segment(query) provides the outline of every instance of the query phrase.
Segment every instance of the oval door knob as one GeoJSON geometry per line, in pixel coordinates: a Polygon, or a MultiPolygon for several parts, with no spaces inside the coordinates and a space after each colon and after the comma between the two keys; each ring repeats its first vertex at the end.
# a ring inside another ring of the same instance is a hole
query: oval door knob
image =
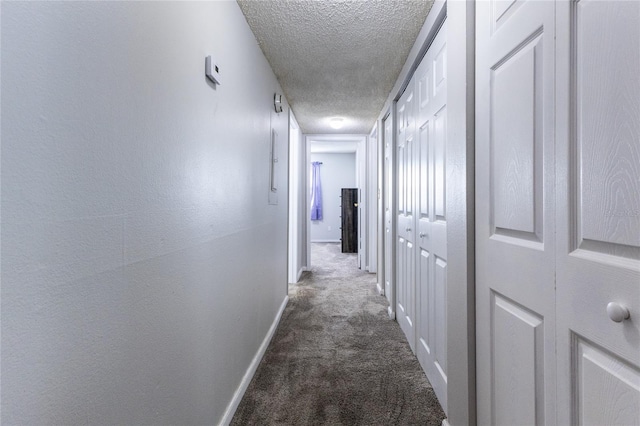
{"type": "Polygon", "coordinates": [[[405,230],[406,232],[410,232],[411,230],[410,226],[409,228],[408,226],[405,230]]]}
{"type": "Polygon", "coordinates": [[[609,302],[606,309],[608,315],[611,320],[618,323],[631,317],[628,308],[618,303],[614,302],[609,302]]]}
{"type": "Polygon", "coordinates": [[[419,237],[422,238],[426,237],[428,235],[425,233],[419,233],[419,237]]]}

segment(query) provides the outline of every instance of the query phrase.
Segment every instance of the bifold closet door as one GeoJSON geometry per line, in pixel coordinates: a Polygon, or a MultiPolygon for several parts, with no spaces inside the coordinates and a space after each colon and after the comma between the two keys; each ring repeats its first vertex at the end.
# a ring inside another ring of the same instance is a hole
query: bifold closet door
{"type": "Polygon", "coordinates": [[[476,343],[478,424],[509,425],[554,424],[556,419],[555,271],[555,223],[554,94],[555,3],[551,1],[491,1],[476,2],[476,343]]]}
{"type": "Polygon", "coordinates": [[[397,104],[397,135],[396,150],[398,206],[396,251],[397,255],[397,294],[396,315],[412,349],[416,354],[445,411],[447,406],[447,335],[446,316],[447,294],[447,254],[445,196],[446,190],[446,140],[447,118],[446,56],[446,21],[429,48],[397,104]]]}
{"type": "Polygon", "coordinates": [[[446,324],[447,288],[447,229],[445,202],[446,176],[447,85],[446,78],[447,55],[446,44],[446,20],[415,73],[416,106],[416,176],[417,180],[416,191],[416,247],[417,284],[416,299],[417,324],[416,329],[416,354],[446,413],[447,407],[447,328],[446,324]]]}
{"type": "Polygon", "coordinates": [[[604,1],[582,0],[557,2],[557,90],[558,94],[557,171],[557,282],[558,424],[640,425],[640,1],[604,1]]]}
{"type": "Polygon", "coordinates": [[[415,351],[415,261],[414,204],[414,169],[415,117],[414,104],[415,98],[413,78],[397,104],[398,131],[396,148],[397,170],[397,190],[398,198],[396,251],[397,285],[396,318],[406,336],[413,351],[415,351]]]}
{"type": "Polygon", "coordinates": [[[564,0],[553,2],[481,2],[477,8],[476,248],[477,372],[479,424],[577,424],[640,425],[640,203],[640,2],[631,1],[564,0]]]}

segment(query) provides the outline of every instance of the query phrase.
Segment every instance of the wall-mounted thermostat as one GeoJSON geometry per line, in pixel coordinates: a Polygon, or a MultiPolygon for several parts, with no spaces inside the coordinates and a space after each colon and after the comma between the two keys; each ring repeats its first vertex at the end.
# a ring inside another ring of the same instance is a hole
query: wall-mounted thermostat
{"type": "Polygon", "coordinates": [[[214,83],[219,85],[221,84],[220,71],[218,64],[213,60],[211,56],[207,56],[205,60],[205,72],[207,77],[214,83]]]}
{"type": "Polygon", "coordinates": [[[274,108],[276,113],[280,113],[283,112],[282,101],[282,95],[274,94],[274,108]]]}

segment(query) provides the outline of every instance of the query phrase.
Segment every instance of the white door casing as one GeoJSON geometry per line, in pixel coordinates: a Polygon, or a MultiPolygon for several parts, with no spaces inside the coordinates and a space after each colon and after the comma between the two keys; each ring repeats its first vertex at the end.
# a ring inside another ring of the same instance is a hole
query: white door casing
{"type": "Polygon", "coordinates": [[[579,1],[557,2],[557,160],[557,253],[556,258],[557,276],[558,424],[592,424],[625,425],[640,424],[640,1],[579,1]],[[616,323],[608,317],[607,306],[611,302],[629,310],[630,318],[616,323]]]}
{"type": "Polygon", "coordinates": [[[367,188],[368,182],[367,178],[368,150],[368,138],[366,135],[358,145],[356,150],[357,176],[358,197],[357,206],[358,215],[357,219],[358,233],[358,244],[357,263],[359,269],[366,270],[368,265],[368,242],[367,199],[367,188]]]}
{"type": "Polygon", "coordinates": [[[394,264],[393,260],[394,248],[394,228],[393,224],[395,215],[394,200],[395,191],[393,185],[393,156],[394,152],[393,143],[393,111],[383,119],[384,135],[384,170],[383,174],[384,178],[384,189],[383,193],[384,211],[384,287],[385,295],[389,303],[389,316],[395,319],[395,303],[394,264]]]}
{"type": "Polygon", "coordinates": [[[554,50],[555,4],[550,2],[493,1],[477,2],[476,15],[476,342],[478,424],[516,425],[533,424],[554,424],[556,416],[555,294],[555,271],[554,76],[554,50]]]}
{"type": "Polygon", "coordinates": [[[288,283],[296,283],[300,266],[299,260],[299,244],[300,240],[299,229],[299,214],[298,210],[300,203],[299,197],[300,160],[299,156],[300,146],[300,138],[299,127],[291,110],[289,110],[289,182],[288,201],[289,205],[288,216],[288,283]]]}
{"type": "Polygon", "coordinates": [[[447,411],[447,337],[446,333],[447,279],[447,232],[445,203],[446,173],[447,88],[446,77],[446,21],[445,21],[415,73],[416,108],[416,162],[415,177],[417,181],[415,214],[417,225],[415,241],[418,248],[416,255],[417,278],[416,307],[417,322],[416,327],[416,354],[445,412],[447,411]]]}
{"type": "MultiPolygon", "coordinates": [[[[366,181],[365,175],[367,135],[345,134],[308,134],[301,137],[304,142],[304,146],[302,156],[305,158],[302,176],[305,180],[304,185],[305,190],[304,204],[305,202],[304,222],[306,225],[306,240],[304,244],[306,247],[306,261],[305,270],[311,270],[311,222],[310,218],[311,204],[311,154],[313,143],[328,144],[336,144],[336,149],[326,149],[322,152],[335,152],[342,153],[346,151],[338,146],[342,144],[349,144],[348,152],[353,152],[355,149],[356,161],[356,186],[358,189],[358,195],[360,200],[365,197],[362,183],[366,181]]],[[[362,241],[363,237],[361,227],[365,227],[366,220],[360,220],[361,212],[359,210],[358,224],[358,240],[359,249],[357,261],[358,268],[361,268],[364,263],[362,261],[364,254],[359,247],[365,245],[362,241]]],[[[361,208],[360,201],[359,202],[359,209],[361,208]]]]}
{"type": "Polygon", "coordinates": [[[396,311],[396,317],[411,346],[415,352],[415,266],[414,199],[414,160],[415,138],[415,111],[414,106],[415,92],[412,78],[404,93],[400,98],[397,105],[397,117],[398,121],[396,153],[398,202],[397,207],[397,236],[396,245],[397,255],[396,270],[397,276],[396,311]]]}
{"type": "Polygon", "coordinates": [[[367,249],[367,271],[373,273],[377,273],[377,258],[378,254],[377,245],[378,239],[377,235],[378,219],[377,211],[378,204],[377,177],[378,173],[377,162],[378,140],[377,122],[369,136],[367,151],[367,174],[366,179],[367,197],[368,203],[365,209],[367,217],[367,231],[368,235],[367,242],[368,242],[367,249]]]}
{"type": "Polygon", "coordinates": [[[385,244],[385,205],[384,201],[385,181],[384,172],[385,154],[384,141],[385,137],[384,130],[384,121],[380,119],[377,123],[379,130],[379,135],[376,148],[377,152],[376,158],[377,162],[376,199],[377,219],[376,223],[377,231],[377,239],[376,243],[377,251],[377,274],[376,279],[378,294],[385,295],[385,244]]]}

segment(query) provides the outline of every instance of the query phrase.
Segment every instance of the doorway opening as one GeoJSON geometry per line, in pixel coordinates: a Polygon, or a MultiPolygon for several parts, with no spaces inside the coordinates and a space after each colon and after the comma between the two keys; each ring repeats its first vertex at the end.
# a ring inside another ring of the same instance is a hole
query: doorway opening
{"type": "MultiPolygon", "coordinates": [[[[307,268],[311,268],[312,262],[310,254],[312,241],[321,242],[342,242],[342,204],[341,199],[342,189],[353,188],[357,190],[357,228],[357,267],[362,270],[368,271],[368,239],[367,202],[368,194],[367,155],[368,135],[307,135],[305,139],[306,157],[306,178],[308,183],[306,187],[307,213],[307,249],[308,257],[307,268]],[[322,221],[312,221],[310,213],[311,209],[311,165],[312,161],[323,162],[320,168],[321,178],[324,182],[326,187],[323,192],[323,201],[326,205],[322,221]]],[[[374,246],[370,253],[376,253],[374,246]]],[[[369,224],[376,227],[375,221],[369,224]]],[[[374,245],[378,242],[372,241],[374,245]]]]}

